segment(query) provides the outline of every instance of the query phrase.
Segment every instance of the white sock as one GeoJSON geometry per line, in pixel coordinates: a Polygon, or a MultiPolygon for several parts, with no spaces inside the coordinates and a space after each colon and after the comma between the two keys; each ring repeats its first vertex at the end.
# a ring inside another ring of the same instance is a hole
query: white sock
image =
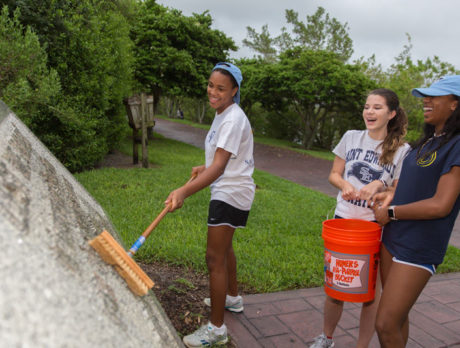
{"type": "Polygon", "coordinates": [[[221,328],[216,326],[210,322],[208,324],[208,329],[209,329],[215,333],[217,335],[224,335],[226,333],[227,329],[225,324],[222,324],[221,328]]]}
{"type": "Polygon", "coordinates": [[[233,303],[237,302],[240,298],[241,297],[240,295],[234,296],[226,295],[227,299],[228,300],[232,303],[233,303]]]}

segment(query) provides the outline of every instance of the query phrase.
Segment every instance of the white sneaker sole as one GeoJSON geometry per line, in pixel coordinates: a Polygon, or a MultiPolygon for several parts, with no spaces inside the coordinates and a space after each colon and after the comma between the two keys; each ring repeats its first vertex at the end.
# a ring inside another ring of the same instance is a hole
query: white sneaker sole
{"type": "Polygon", "coordinates": [[[224,345],[228,343],[228,338],[225,340],[224,340],[214,343],[213,344],[209,346],[210,345],[202,346],[204,345],[199,346],[195,346],[183,341],[184,345],[189,348],[206,347],[211,347],[217,345],[224,345]]]}

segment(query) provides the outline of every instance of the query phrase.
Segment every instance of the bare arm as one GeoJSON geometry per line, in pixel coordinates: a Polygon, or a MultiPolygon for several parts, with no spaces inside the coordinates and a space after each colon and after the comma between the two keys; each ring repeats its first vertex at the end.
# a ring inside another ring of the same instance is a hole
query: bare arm
{"type": "Polygon", "coordinates": [[[388,207],[393,199],[397,184],[399,180],[394,180],[392,186],[387,188],[385,191],[379,192],[372,196],[371,200],[370,201],[370,206],[373,207],[377,208],[377,206],[388,207]]]}
{"type": "MultiPolygon", "coordinates": [[[[395,206],[394,212],[397,219],[406,220],[422,220],[442,218],[448,215],[452,209],[460,193],[460,167],[454,165],[448,173],[442,175],[438,183],[436,191],[433,197],[415,202],[407,204],[395,206]]],[[[377,221],[382,225],[389,222],[387,207],[383,205],[381,206],[377,206],[374,211],[377,221]]]]}
{"type": "Polygon", "coordinates": [[[358,193],[359,199],[366,200],[368,201],[372,199],[373,196],[384,189],[384,183],[379,180],[374,180],[368,184],[361,188],[361,189],[358,193]]]}
{"type": "Polygon", "coordinates": [[[171,192],[165,202],[166,205],[171,204],[170,212],[182,207],[185,199],[204,188],[208,186],[223,174],[228,161],[231,155],[232,154],[218,147],[215,153],[213,162],[207,169],[202,166],[196,167],[191,171],[193,176],[196,172],[198,175],[194,180],[171,192]]]}
{"type": "Polygon", "coordinates": [[[199,165],[201,166],[197,166],[192,168],[191,177],[195,177],[202,173],[206,168],[205,165],[199,165]]]}
{"type": "Polygon", "coordinates": [[[345,168],[345,160],[337,156],[336,155],[333,164],[329,177],[329,182],[341,191],[343,199],[348,200],[357,199],[358,194],[355,188],[347,180],[343,179],[343,175],[345,168]]]}

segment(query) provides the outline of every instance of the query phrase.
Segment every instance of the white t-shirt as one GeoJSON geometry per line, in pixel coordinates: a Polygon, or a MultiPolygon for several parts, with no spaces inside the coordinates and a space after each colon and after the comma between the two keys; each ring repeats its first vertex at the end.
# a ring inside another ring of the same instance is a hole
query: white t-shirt
{"type": "Polygon", "coordinates": [[[211,200],[221,200],[241,210],[249,211],[253,202],[255,190],[255,185],[252,176],[254,169],[252,128],[245,114],[238,104],[234,103],[228,107],[220,114],[216,114],[205,141],[206,168],[211,165],[217,148],[221,148],[231,153],[231,155],[226,167],[224,173],[211,184],[211,200]]]}
{"type": "MultiPolygon", "coordinates": [[[[388,186],[392,185],[394,181],[399,179],[403,160],[410,148],[408,144],[401,146],[394,155],[392,163],[382,166],[378,163],[382,150],[380,145],[382,141],[372,139],[369,135],[367,130],[350,130],[345,133],[337,146],[334,148],[333,153],[337,156],[345,160],[345,166],[343,178],[355,187],[358,191],[363,187],[373,181],[381,179],[385,181],[388,186]]],[[[366,200],[355,200],[345,201],[339,192],[337,198],[337,204],[335,214],[343,218],[351,218],[369,220],[375,220],[373,212],[368,206],[366,200]]]]}

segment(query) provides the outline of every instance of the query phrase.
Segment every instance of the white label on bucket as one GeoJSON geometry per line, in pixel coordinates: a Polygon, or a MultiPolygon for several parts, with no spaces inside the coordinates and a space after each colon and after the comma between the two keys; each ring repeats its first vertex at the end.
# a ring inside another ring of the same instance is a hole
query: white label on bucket
{"type": "Polygon", "coordinates": [[[343,259],[337,258],[331,255],[331,260],[330,265],[333,275],[332,283],[337,286],[345,288],[359,288],[363,286],[361,280],[361,275],[364,264],[365,266],[365,261],[359,260],[347,259],[343,259]]]}

